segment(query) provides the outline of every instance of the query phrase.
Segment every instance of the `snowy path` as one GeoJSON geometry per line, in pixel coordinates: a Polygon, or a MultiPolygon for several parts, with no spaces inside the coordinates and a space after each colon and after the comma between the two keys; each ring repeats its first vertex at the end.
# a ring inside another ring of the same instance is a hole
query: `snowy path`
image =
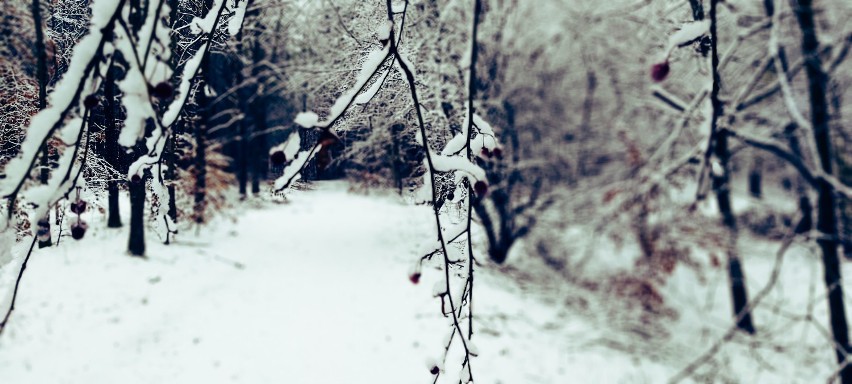
{"type": "MultiPolygon", "coordinates": [[[[178,244],[164,246],[149,238],[149,260],[134,259],[124,255],[125,231],[100,230],[79,243],[64,239],[58,248],[35,254],[27,271],[12,323],[0,341],[0,383],[13,383],[421,383],[432,383],[425,362],[428,357],[439,356],[446,327],[430,291],[438,272],[426,269],[420,286],[408,282],[406,273],[430,224],[429,209],[404,205],[391,199],[348,195],[339,188],[322,188],[316,191],[297,193],[289,204],[246,210],[236,226],[226,222],[204,230],[200,238],[183,234],[178,244]]],[[[606,372],[588,372],[588,361],[604,362],[601,357],[568,355],[569,337],[559,307],[525,295],[498,275],[481,274],[477,291],[478,334],[474,337],[483,355],[474,360],[474,375],[479,383],[531,383],[618,382],[606,372]],[[575,381],[580,368],[586,380],[575,381]]],[[[445,366],[451,379],[459,369],[453,359],[445,366]]]]}

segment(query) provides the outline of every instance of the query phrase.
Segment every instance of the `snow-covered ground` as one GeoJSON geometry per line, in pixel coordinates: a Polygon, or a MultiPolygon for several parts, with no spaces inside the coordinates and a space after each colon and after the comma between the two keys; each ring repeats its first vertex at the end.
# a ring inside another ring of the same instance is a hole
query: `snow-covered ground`
{"type": "MultiPolygon", "coordinates": [[[[410,283],[406,274],[432,221],[428,208],[407,205],[392,197],[367,197],[348,194],[339,185],[331,184],[314,191],[296,192],[287,204],[269,204],[260,209],[246,208],[235,223],[223,222],[201,229],[200,235],[182,234],[176,243],[165,247],[149,237],[147,260],[126,256],[126,230],[97,229],[95,225],[84,240],[77,242],[64,237],[58,247],[34,253],[26,272],[12,321],[0,341],[0,383],[375,383],[432,382],[425,360],[440,356],[446,325],[430,289],[439,272],[427,269],[419,285],[410,283]]],[[[558,292],[548,292],[549,302],[535,294],[525,294],[509,281],[482,268],[476,291],[476,341],[482,354],[473,361],[474,377],[480,383],[564,383],[577,374],[574,367],[587,364],[569,353],[569,321],[559,309],[558,292]]],[[[11,286],[15,262],[3,269],[3,290],[11,286]]],[[[454,360],[447,363],[445,379],[456,376],[459,368],[454,360]]],[[[590,380],[601,382],[597,373],[586,372],[590,380]]]]}
{"type": "MultiPolygon", "coordinates": [[[[0,339],[0,383],[432,383],[426,360],[440,357],[448,326],[430,289],[443,273],[427,267],[419,284],[409,282],[407,273],[433,232],[430,207],[409,205],[397,197],[353,195],[340,183],[320,183],[316,190],[294,192],[286,204],[245,204],[234,223],[224,218],[197,231],[186,231],[169,247],[149,237],[147,259],[126,256],[126,229],[107,230],[96,215],[85,240],[62,239],[60,246],[34,253],[27,270],[10,325],[0,339]]],[[[673,316],[645,317],[622,306],[623,297],[613,297],[550,273],[520,247],[506,267],[486,263],[477,267],[474,340],[481,355],[473,359],[474,379],[479,383],[664,383],[720,339],[731,325],[724,269],[708,269],[699,280],[689,269],[677,268],[665,287],[665,301],[677,313],[673,316]]],[[[734,338],[698,368],[699,382],[798,383],[824,382],[835,365],[818,324],[826,324],[819,279],[819,263],[810,249],[798,247],[789,252],[779,283],[754,315],[763,339],[734,338]],[[784,307],[801,314],[810,309],[815,322],[789,321],[779,314],[784,307]]],[[[772,269],[774,244],[744,239],[741,244],[751,295],[762,289],[772,269]]],[[[631,251],[602,244],[595,262],[609,264],[628,257],[631,251]]],[[[0,297],[7,298],[20,258],[0,270],[0,297]]],[[[459,358],[451,353],[439,382],[457,383],[459,358]]]]}

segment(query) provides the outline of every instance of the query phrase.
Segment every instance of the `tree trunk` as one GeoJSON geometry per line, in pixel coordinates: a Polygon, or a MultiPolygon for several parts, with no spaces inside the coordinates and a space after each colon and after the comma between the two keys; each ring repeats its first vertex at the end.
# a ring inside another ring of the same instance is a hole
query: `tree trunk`
{"type": "MultiPolygon", "coordinates": [[[[174,182],[176,179],[176,142],[177,138],[176,131],[174,131],[170,138],[169,138],[165,149],[164,158],[166,169],[164,176],[167,183],[168,201],[168,207],[167,214],[172,221],[176,223],[178,218],[175,196],[176,192],[176,188],[174,182]]],[[[175,127],[180,126],[176,122],[175,127]]]]}
{"type": "Polygon", "coordinates": [[[194,203],[194,221],[199,224],[204,222],[206,190],[206,137],[205,133],[209,120],[209,112],[210,108],[205,89],[206,85],[205,81],[201,79],[199,86],[197,98],[201,115],[201,120],[195,121],[194,128],[195,150],[194,164],[195,172],[194,203]]]}
{"type": "MultiPolygon", "coordinates": [[[[840,263],[838,252],[838,232],[834,191],[829,183],[823,180],[818,180],[817,228],[822,235],[817,241],[822,251],[824,268],[824,279],[828,294],[828,305],[831,328],[836,346],[835,350],[838,364],[842,366],[839,376],[843,384],[852,384],[852,366],[846,365],[844,356],[852,352],[849,345],[848,326],[846,317],[840,263]]],[[[824,173],[829,176],[833,174],[828,107],[826,96],[827,75],[823,72],[821,59],[818,53],[819,44],[816,34],[812,1],[808,0],[798,0],[798,6],[794,9],[802,34],[802,49],[809,86],[811,121],[820,164],[824,173]]]]}
{"type": "MultiPolygon", "coordinates": [[[[194,120],[193,132],[195,143],[194,163],[195,175],[194,198],[194,205],[193,210],[194,220],[198,225],[204,222],[206,207],[206,155],[207,145],[206,130],[211,124],[211,100],[207,93],[207,89],[212,86],[209,80],[212,74],[211,55],[208,53],[203,59],[201,65],[202,71],[199,77],[195,97],[198,108],[197,112],[200,116],[194,120]]],[[[205,10],[212,13],[212,0],[205,0],[205,10]]]]}
{"type": "MultiPolygon", "coordinates": [[[[259,133],[252,141],[250,145],[253,149],[253,155],[250,156],[249,161],[253,164],[252,175],[252,194],[260,194],[260,181],[262,177],[265,179],[268,165],[268,157],[266,154],[266,139],[263,133],[267,128],[265,97],[258,95],[250,107],[253,115],[254,124],[254,132],[259,133]]],[[[256,41],[252,51],[253,59],[255,63],[261,62],[264,58],[264,53],[260,43],[256,41]]],[[[252,72],[252,76],[256,79],[260,76],[260,67],[256,65],[252,72]]]]}
{"type": "Polygon", "coordinates": [[[138,180],[129,182],[130,206],[131,206],[130,219],[130,224],[128,250],[131,255],[136,256],[144,256],[145,252],[144,229],[145,190],[145,179],[143,175],[138,180]]]}
{"type": "Polygon", "coordinates": [[[712,183],[723,224],[728,229],[729,239],[726,249],[729,279],[731,292],[733,313],[739,329],[753,335],[755,331],[748,303],[748,297],[744,274],[737,249],[738,235],[736,220],[732,207],[730,196],[730,176],[728,138],[726,131],[719,129],[718,122],[723,114],[722,104],[719,98],[720,86],[717,22],[717,12],[718,0],[710,0],[710,12],[711,61],[713,81],[711,94],[712,112],[711,125],[713,152],[720,169],[715,171],[711,166],[712,183]]]}
{"type": "Polygon", "coordinates": [[[757,199],[762,199],[762,161],[760,161],[760,158],[755,158],[748,176],[749,192],[751,196],[757,199]]]}
{"type": "Polygon", "coordinates": [[[245,199],[247,195],[248,173],[248,168],[247,159],[248,155],[247,150],[247,132],[248,130],[245,122],[241,121],[239,124],[239,130],[240,128],[238,139],[236,143],[237,148],[237,176],[239,187],[240,198],[245,199]]]}
{"type": "MultiPolygon", "coordinates": [[[[797,177],[795,184],[796,191],[799,197],[799,208],[802,218],[799,223],[796,223],[794,230],[796,234],[803,234],[812,230],[813,226],[813,207],[805,189],[804,183],[801,177],[797,177]]],[[[786,128],[785,132],[788,138],[788,142],[792,152],[800,158],[803,158],[800,145],[795,133],[796,126],[793,123],[786,128]]],[[[787,71],[786,65],[784,65],[782,70],[787,71]]]]}
{"type": "MultiPolygon", "coordinates": [[[[178,135],[182,133],[183,121],[183,117],[173,124],[172,130],[172,134],[167,143],[167,146],[163,155],[166,166],[165,179],[167,183],[168,203],[168,209],[167,213],[171,220],[176,223],[178,219],[178,213],[176,205],[176,189],[174,182],[176,179],[177,155],[176,148],[177,150],[178,135]]],[[[170,13],[169,17],[172,29],[178,28],[179,18],[179,0],[169,0],[170,13]]],[[[176,54],[178,51],[178,39],[171,39],[170,44],[172,53],[170,60],[172,66],[177,67],[179,59],[176,54]]]]}
{"type": "MultiPolygon", "coordinates": [[[[115,68],[110,67],[107,71],[106,77],[104,81],[104,101],[103,105],[104,115],[104,155],[111,165],[117,169],[123,171],[121,150],[118,141],[119,134],[115,116],[115,68]]],[[[122,226],[119,207],[119,194],[118,181],[114,180],[110,180],[107,184],[108,200],[108,218],[107,226],[110,228],[117,228],[122,226]]]]}
{"type": "MultiPolygon", "coordinates": [[[[46,90],[48,81],[46,55],[43,26],[41,11],[40,0],[32,0],[32,10],[35,28],[36,42],[34,48],[34,54],[37,60],[38,104],[38,109],[43,110],[46,106],[46,90]]],[[[37,233],[39,248],[48,247],[52,245],[51,229],[50,224],[50,210],[46,210],[45,217],[39,218],[37,233]]],[[[40,181],[43,185],[48,183],[50,174],[50,161],[49,157],[50,147],[49,143],[45,143],[41,150],[41,158],[40,181]]]]}

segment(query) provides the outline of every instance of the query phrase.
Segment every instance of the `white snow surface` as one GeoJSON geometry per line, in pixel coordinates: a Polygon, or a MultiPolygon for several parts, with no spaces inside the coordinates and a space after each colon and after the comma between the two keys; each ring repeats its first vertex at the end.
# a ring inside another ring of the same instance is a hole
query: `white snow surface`
{"type": "MultiPolygon", "coordinates": [[[[338,184],[328,184],[315,191],[293,192],[289,203],[244,211],[236,225],[229,222],[202,229],[202,236],[182,235],[169,247],[148,238],[148,259],[126,256],[126,229],[109,230],[101,223],[91,224],[85,240],[75,241],[63,236],[60,246],[32,255],[10,325],[0,339],[0,368],[4,384],[31,383],[199,383],[367,383],[432,382],[425,362],[442,356],[442,337],[449,329],[429,288],[437,281],[443,281],[443,272],[427,267],[418,286],[408,281],[408,270],[417,257],[415,245],[424,242],[433,220],[429,207],[408,205],[390,197],[366,197],[347,194],[338,184]]],[[[519,293],[516,286],[483,267],[477,275],[475,325],[479,356],[473,359],[473,378],[482,383],[566,383],[569,377],[601,377],[600,373],[584,372],[569,357],[567,322],[555,308],[538,297],[519,293]]],[[[439,382],[456,382],[460,368],[458,356],[451,353],[439,382]]],[[[0,297],[5,297],[19,262],[0,270],[0,297]]]]}
{"type": "MultiPolygon", "coordinates": [[[[457,383],[462,372],[459,339],[444,362],[442,344],[451,333],[451,321],[439,315],[440,299],[433,297],[433,286],[443,292],[444,274],[433,262],[415,267],[424,250],[435,249],[434,217],[429,206],[404,204],[399,197],[351,195],[344,183],[315,183],[316,189],[291,191],[285,204],[246,202],[234,223],[222,219],[200,229],[200,235],[181,233],[169,247],[149,236],[147,260],[125,255],[127,229],[108,230],[97,211],[83,214],[90,228],[82,242],[63,236],[58,247],[35,251],[24,276],[15,312],[0,342],[0,369],[3,384],[37,383],[365,383],[432,382],[430,367],[441,368],[440,383],[457,383]],[[417,286],[408,280],[412,270],[423,273],[417,286]]],[[[518,244],[505,267],[497,267],[480,255],[474,295],[473,378],[476,383],[636,383],[664,383],[715,343],[731,326],[725,268],[705,268],[700,279],[688,268],[678,267],[660,292],[679,315],[657,324],[632,315],[621,297],[585,291],[544,270],[533,248],[518,244]]],[[[791,323],[772,309],[780,305],[798,315],[812,299],[815,324],[827,324],[819,264],[812,246],[798,245],[786,256],[779,284],[756,311],[755,320],[770,344],[754,347],[744,335],[727,344],[697,372],[737,383],[824,383],[834,369],[834,357],[819,329],[808,323],[791,323]],[[767,364],[754,364],[756,352],[767,364]]],[[[589,243],[585,231],[574,227],[563,234],[570,254],[581,255],[588,244],[599,248],[598,257],[582,268],[582,276],[595,277],[602,290],[608,280],[601,273],[619,265],[630,270],[636,250],[607,242],[589,243]]],[[[774,260],[775,243],[746,238],[739,242],[752,293],[766,285],[774,260]]],[[[26,244],[18,243],[10,257],[0,246],[0,305],[7,305],[26,244]]],[[[474,227],[475,250],[482,254],[482,233],[474,227]]],[[[735,209],[742,210],[756,202],[735,201],[735,209]]],[[[461,286],[454,277],[452,291],[458,297],[461,286]]],[[[683,383],[706,382],[687,378],[683,383]]],[[[843,273],[852,275],[848,262],[843,273]]]]}

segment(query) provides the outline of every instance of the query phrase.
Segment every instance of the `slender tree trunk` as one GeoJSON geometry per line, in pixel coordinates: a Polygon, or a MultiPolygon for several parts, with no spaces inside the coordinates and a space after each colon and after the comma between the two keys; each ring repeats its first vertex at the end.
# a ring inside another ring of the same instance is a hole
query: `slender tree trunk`
{"type": "Polygon", "coordinates": [[[750,169],[748,179],[749,188],[749,192],[751,196],[758,199],[762,199],[762,170],[763,166],[760,158],[755,158],[750,169]]]}
{"type": "Polygon", "coordinates": [[[248,155],[247,150],[247,128],[246,123],[241,121],[239,124],[239,137],[236,143],[237,149],[237,176],[239,187],[240,198],[245,199],[247,195],[248,173],[248,168],[247,159],[248,155]]]}
{"type": "MultiPolygon", "coordinates": [[[[846,317],[840,263],[838,252],[838,232],[834,191],[828,182],[819,179],[818,186],[817,228],[822,235],[817,241],[822,251],[824,268],[824,279],[828,294],[828,307],[832,333],[834,338],[837,361],[842,367],[845,363],[845,355],[852,352],[849,343],[848,326],[846,317]]],[[[820,164],[824,173],[830,176],[833,172],[833,163],[829,125],[828,103],[826,98],[827,86],[827,76],[823,71],[822,64],[818,51],[819,45],[816,33],[812,0],[797,0],[798,6],[794,8],[802,33],[802,47],[806,73],[808,78],[812,127],[820,164]]],[[[846,364],[840,371],[839,376],[843,384],[852,384],[852,366],[846,364]]]]}
{"type": "MultiPolygon", "coordinates": [[[[171,220],[176,223],[178,219],[178,213],[176,205],[176,188],[174,184],[177,174],[176,165],[178,134],[182,133],[183,119],[180,119],[173,124],[172,134],[167,143],[164,155],[165,166],[166,164],[165,180],[167,184],[168,202],[168,209],[167,213],[171,220]]],[[[180,2],[177,0],[169,0],[170,14],[169,16],[172,29],[176,28],[179,20],[179,15],[178,11],[180,2]]],[[[170,60],[173,67],[177,67],[178,63],[178,48],[177,39],[171,39],[170,45],[172,54],[170,60]]]]}
{"type": "MultiPolygon", "coordinates": [[[[268,156],[266,156],[266,142],[265,135],[261,134],[267,129],[265,97],[257,96],[251,107],[255,124],[254,127],[255,132],[262,133],[252,140],[253,154],[250,158],[250,162],[254,165],[252,172],[252,194],[260,194],[260,181],[261,177],[265,178],[268,165],[268,156]]],[[[264,54],[259,42],[256,41],[253,50],[253,61],[257,63],[263,60],[264,54]]],[[[260,68],[256,66],[253,70],[252,74],[254,78],[260,77],[260,68]]]]}
{"type": "Polygon", "coordinates": [[[750,334],[754,334],[755,330],[748,304],[748,297],[744,273],[738,253],[738,234],[737,225],[730,198],[730,168],[729,164],[730,154],[728,146],[728,136],[726,131],[719,129],[718,123],[724,112],[719,98],[720,88],[719,58],[718,47],[717,12],[718,0],[710,0],[710,12],[711,61],[713,80],[711,98],[713,112],[711,121],[712,127],[713,153],[720,169],[711,171],[713,187],[723,224],[728,229],[729,239],[726,249],[728,270],[731,292],[733,313],[739,329],[750,334]]]}
{"type": "MultiPolygon", "coordinates": [[[[253,164],[252,171],[252,182],[251,184],[252,194],[257,195],[260,193],[260,179],[265,176],[267,165],[267,159],[263,154],[265,147],[265,141],[264,136],[260,135],[252,139],[250,146],[254,149],[249,156],[248,161],[253,164]]],[[[257,123],[256,127],[260,128],[260,127],[265,126],[265,120],[264,123],[257,123]]]]}
{"type": "MultiPolygon", "coordinates": [[[[207,93],[207,90],[211,85],[209,80],[212,74],[211,56],[209,54],[205,56],[201,65],[202,71],[199,79],[195,96],[198,109],[199,118],[194,121],[193,134],[195,141],[194,165],[195,171],[194,202],[194,221],[199,224],[204,222],[206,206],[206,168],[207,164],[206,159],[207,142],[206,133],[207,129],[212,123],[211,119],[212,111],[210,98],[207,93]]],[[[208,13],[212,11],[212,0],[205,0],[205,9],[208,13]]]]}
{"type": "Polygon", "coordinates": [[[144,176],[137,180],[129,182],[130,206],[131,206],[129,238],[128,249],[129,253],[134,256],[144,256],[145,252],[144,227],[145,192],[145,180],[144,176]]]}
{"type": "Polygon", "coordinates": [[[176,179],[176,160],[175,162],[176,155],[175,151],[176,145],[176,137],[174,132],[167,142],[164,155],[164,159],[166,167],[166,171],[164,173],[165,180],[167,183],[168,198],[167,209],[167,214],[173,222],[177,222],[177,210],[175,198],[176,189],[174,183],[176,179]]]}
{"type": "MultiPolygon", "coordinates": [[[[105,146],[105,155],[114,167],[119,170],[123,170],[122,156],[118,140],[119,134],[115,116],[115,68],[110,67],[107,71],[107,73],[104,83],[104,101],[103,105],[105,125],[105,134],[104,138],[105,146]]],[[[107,182],[108,202],[108,218],[107,226],[110,228],[117,228],[122,226],[119,207],[119,189],[117,180],[111,180],[107,182]]]]}
{"type": "MultiPolygon", "coordinates": [[[[794,229],[797,234],[807,233],[813,229],[813,207],[807,193],[801,177],[797,177],[795,183],[796,192],[799,197],[799,208],[802,218],[800,222],[796,224],[794,229]]],[[[792,124],[785,129],[791,151],[800,158],[804,158],[802,155],[801,147],[795,133],[796,126],[792,124]]],[[[783,70],[786,71],[786,65],[783,70]]]]}
{"type": "Polygon", "coordinates": [[[194,127],[195,151],[194,165],[195,169],[194,206],[194,221],[199,224],[204,222],[206,191],[206,151],[207,147],[206,138],[206,129],[209,123],[210,114],[209,113],[210,108],[209,101],[204,89],[207,83],[203,80],[199,83],[198,96],[198,102],[200,111],[202,116],[200,121],[195,121],[194,127]]]}
{"type": "MultiPolygon", "coordinates": [[[[42,17],[40,0],[32,0],[32,12],[34,21],[36,40],[34,51],[37,61],[38,101],[38,109],[41,110],[46,107],[46,90],[48,81],[46,55],[42,17]]],[[[39,219],[37,225],[37,230],[38,244],[39,248],[48,247],[52,245],[52,241],[50,221],[50,212],[48,209],[44,217],[39,219]]],[[[50,158],[49,160],[50,147],[49,143],[45,143],[41,150],[41,157],[40,182],[47,185],[50,175],[50,158]]]]}

